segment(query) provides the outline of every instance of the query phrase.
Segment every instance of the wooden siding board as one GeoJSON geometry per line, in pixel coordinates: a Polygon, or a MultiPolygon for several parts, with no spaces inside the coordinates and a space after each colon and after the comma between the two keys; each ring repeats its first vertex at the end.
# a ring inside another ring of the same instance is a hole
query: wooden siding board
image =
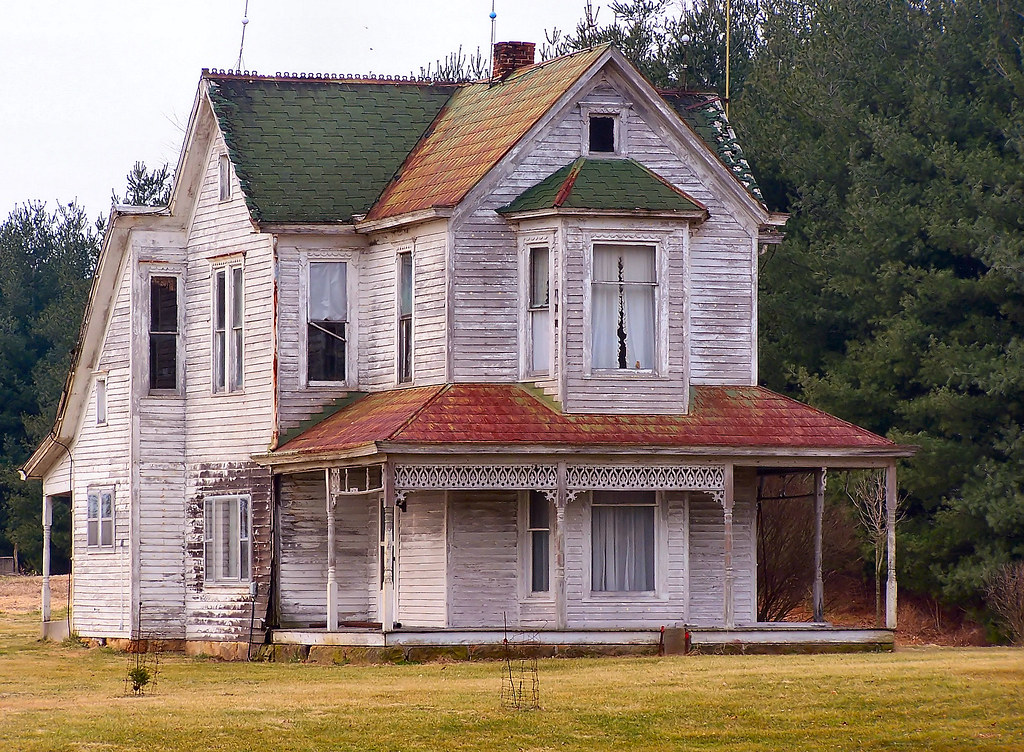
{"type": "Polygon", "coordinates": [[[447,565],[446,536],[446,500],[444,491],[410,493],[406,501],[406,512],[400,512],[398,532],[398,557],[399,561],[397,592],[398,601],[397,618],[404,626],[443,627],[447,625],[446,601],[447,565]]]}

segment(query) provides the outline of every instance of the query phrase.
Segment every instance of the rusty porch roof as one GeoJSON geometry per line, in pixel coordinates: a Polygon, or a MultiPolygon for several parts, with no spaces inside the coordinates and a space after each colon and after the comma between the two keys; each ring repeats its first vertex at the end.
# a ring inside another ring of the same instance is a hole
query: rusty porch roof
{"type": "Polygon", "coordinates": [[[456,445],[492,446],[525,445],[600,447],[687,447],[698,448],[874,450],[899,455],[904,447],[834,416],[760,387],[702,386],[693,388],[690,414],[682,415],[563,414],[519,385],[490,384],[453,384],[386,391],[367,395],[283,444],[271,456],[328,454],[381,443],[433,446],[456,445]]]}

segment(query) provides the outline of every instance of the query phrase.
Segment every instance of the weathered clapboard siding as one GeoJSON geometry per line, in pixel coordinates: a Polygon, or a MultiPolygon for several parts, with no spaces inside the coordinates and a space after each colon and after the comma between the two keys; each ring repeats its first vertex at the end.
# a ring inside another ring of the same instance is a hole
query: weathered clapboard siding
{"type": "Polygon", "coordinates": [[[405,626],[444,627],[447,622],[446,604],[447,594],[446,497],[443,491],[413,493],[407,499],[407,511],[399,513],[398,546],[397,620],[405,626]]]}
{"type": "MultiPolygon", "coordinates": [[[[366,246],[366,238],[354,233],[337,236],[313,236],[303,237],[280,235],[277,246],[278,272],[278,298],[281,303],[278,307],[277,336],[278,370],[278,422],[281,430],[287,431],[321,410],[325,404],[345,396],[356,385],[358,369],[355,363],[348,363],[351,385],[307,385],[304,372],[303,352],[306,336],[306,309],[303,304],[310,261],[343,261],[348,264],[349,290],[358,289],[360,253],[366,246]]],[[[349,335],[358,347],[357,329],[359,317],[358,297],[349,295],[349,335]]],[[[358,349],[350,346],[349,354],[358,363],[358,349]]]]}
{"type": "MultiPolygon", "coordinates": [[[[688,622],[694,625],[719,625],[724,623],[724,515],[722,506],[706,495],[692,494],[690,499],[689,550],[690,590],[688,622]]],[[[733,524],[733,567],[734,573],[733,596],[735,621],[738,626],[755,622],[756,602],[756,532],[755,475],[752,469],[737,469],[733,524]]]]}
{"type": "Polygon", "coordinates": [[[396,288],[397,265],[396,250],[412,250],[412,243],[404,239],[396,246],[386,239],[372,245],[361,255],[359,288],[359,331],[360,353],[358,361],[358,381],[361,389],[374,390],[392,387],[397,383],[396,333],[397,329],[396,288]]]}
{"type": "Polygon", "coordinates": [[[138,583],[140,605],[137,609],[140,635],[159,635],[166,639],[180,639],[185,637],[185,599],[184,556],[185,544],[184,463],[169,463],[141,462],[136,478],[139,484],[138,502],[138,583]]]}
{"type": "Polygon", "coordinates": [[[442,221],[416,228],[413,262],[414,266],[414,296],[413,377],[415,385],[426,385],[443,383],[447,375],[447,250],[448,222],[442,221]]]}
{"type": "MultiPolygon", "coordinates": [[[[323,472],[283,476],[281,481],[279,587],[279,620],[282,627],[325,625],[327,618],[327,573],[326,488],[323,472]]],[[[377,499],[373,497],[348,497],[341,500],[335,510],[335,526],[336,579],[338,590],[339,616],[341,620],[368,620],[377,608],[371,597],[371,585],[376,582],[377,551],[376,524],[377,499]]]]}
{"type": "Polygon", "coordinates": [[[132,267],[126,259],[118,276],[118,285],[96,368],[105,373],[107,382],[107,424],[100,427],[96,423],[95,378],[92,383],[75,442],[70,448],[73,456],[73,569],[72,628],[82,636],[130,637],[133,611],[131,576],[131,503],[129,467],[130,407],[132,386],[131,351],[132,267]],[[87,495],[90,488],[114,490],[114,547],[88,547],[87,542],[87,495]]]}
{"type": "Polygon", "coordinates": [[[453,627],[502,627],[506,621],[509,625],[518,623],[518,571],[517,495],[513,492],[475,492],[453,492],[449,495],[448,512],[448,558],[449,564],[448,587],[448,624],[453,627]]]}

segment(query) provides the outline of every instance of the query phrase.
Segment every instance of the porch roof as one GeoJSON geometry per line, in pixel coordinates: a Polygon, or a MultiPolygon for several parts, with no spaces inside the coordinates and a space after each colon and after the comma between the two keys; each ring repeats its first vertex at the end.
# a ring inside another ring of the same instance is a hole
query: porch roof
{"type": "Polygon", "coordinates": [[[758,386],[694,386],[688,415],[564,414],[520,385],[510,384],[452,384],[378,392],[362,397],[294,437],[288,438],[270,457],[324,455],[382,443],[425,446],[460,445],[492,446],[521,445],[600,447],[679,447],[735,449],[842,449],[906,457],[912,450],[822,411],[758,386]]]}

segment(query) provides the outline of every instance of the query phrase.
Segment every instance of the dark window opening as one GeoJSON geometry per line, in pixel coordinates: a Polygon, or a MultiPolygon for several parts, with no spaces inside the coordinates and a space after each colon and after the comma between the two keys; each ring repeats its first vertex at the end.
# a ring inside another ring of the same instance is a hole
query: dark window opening
{"type": "Polygon", "coordinates": [[[591,116],[590,121],[590,151],[602,153],[615,153],[615,118],[610,116],[591,116]]]}
{"type": "Polygon", "coordinates": [[[177,355],[178,322],[177,279],[173,277],[151,277],[150,324],[150,390],[173,390],[177,388],[177,371],[176,367],[177,355]]]}

